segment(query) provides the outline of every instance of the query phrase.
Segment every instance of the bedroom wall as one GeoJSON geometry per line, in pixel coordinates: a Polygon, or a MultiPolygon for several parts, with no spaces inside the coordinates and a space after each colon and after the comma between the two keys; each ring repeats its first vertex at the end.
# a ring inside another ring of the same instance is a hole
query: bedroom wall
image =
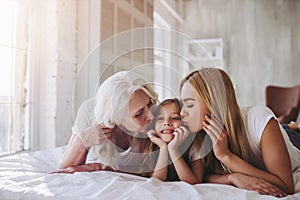
{"type": "Polygon", "coordinates": [[[32,110],[30,146],[32,150],[52,148],[66,144],[70,137],[71,128],[73,124],[72,107],[72,98],[73,86],[75,78],[76,68],[76,48],[77,50],[76,39],[77,35],[76,28],[76,22],[77,18],[76,14],[77,6],[76,1],[64,0],[45,0],[41,1],[30,1],[31,13],[29,41],[30,54],[29,63],[31,71],[30,77],[32,82],[31,93],[32,110]]]}
{"type": "Polygon", "coordinates": [[[285,86],[290,86],[300,84],[300,17],[300,1],[296,0],[194,0],[186,1],[185,17],[184,15],[185,22],[179,25],[179,30],[189,35],[194,39],[215,38],[223,38],[224,44],[224,56],[225,64],[236,86],[238,98],[240,105],[247,105],[254,104],[265,105],[265,87],[270,84],[285,86]]]}
{"type": "Polygon", "coordinates": [[[72,108],[73,104],[74,93],[73,89],[76,76],[77,66],[77,54],[78,56],[77,47],[77,9],[78,9],[76,1],[63,0],[59,0],[57,3],[57,25],[58,29],[57,38],[57,62],[56,85],[57,94],[56,101],[57,99],[56,114],[55,122],[56,124],[56,131],[55,129],[56,136],[55,145],[58,146],[64,145],[69,139],[71,127],[73,126],[73,112],[72,108]]]}
{"type": "MultiPolygon", "coordinates": [[[[238,99],[241,105],[256,104],[264,104],[264,87],[269,84],[277,84],[287,86],[299,84],[300,80],[299,54],[300,50],[300,1],[292,0],[202,0],[184,1],[184,10],[183,23],[178,23],[178,30],[196,39],[222,37],[224,42],[224,58],[228,71],[237,87],[238,99]]],[[[83,0],[74,1],[66,0],[44,0],[42,4],[44,4],[43,9],[38,12],[36,18],[42,25],[37,27],[37,36],[41,41],[38,47],[43,56],[39,56],[38,67],[38,76],[35,78],[40,80],[38,99],[40,105],[33,121],[36,125],[35,130],[36,134],[34,144],[39,149],[49,148],[66,144],[70,138],[73,121],[72,103],[74,82],[79,81],[76,77],[76,71],[90,50],[94,48],[99,42],[100,29],[89,24],[97,24],[101,18],[100,13],[101,5],[98,0],[87,1],[83,0]],[[88,6],[90,3],[97,6],[88,6]],[[91,23],[85,23],[91,19],[91,23]]],[[[84,96],[92,91],[87,87],[93,80],[83,82],[77,90],[84,96]]],[[[85,77],[89,77],[97,72],[88,70],[82,73],[85,77]]],[[[77,103],[81,101],[77,98],[77,103]]]]}
{"type": "MultiPolygon", "coordinates": [[[[41,1],[30,1],[32,7],[34,8],[32,17],[34,22],[32,26],[33,31],[31,35],[35,52],[33,56],[34,62],[32,67],[33,69],[34,105],[32,121],[32,130],[31,145],[33,150],[40,149],[48,149],[67,144],[72,133],[73,122],[79,105],[85,100],[93,95],[100,71],[100,69],[94,66],[100,63],[96,56],[87,62],[87,58],[100,43],[100,41],[106,39],[100,36],[105,33],[99,28],[101,24],[101,8],[106,5],[100,0],[45,0],[41,1]]],[[[151,24],[141,23],[139,21],[129,20],[130,27],[125,27],[127,29],[148,26],[153,26],[152,17],[153,5],[152,0],[145,0],[142,2],[148,2],[148,7],[145,7],[151,20],[151,24]]],[[[118,27],[125,28],[122,20],[122,16],[120,16],[119,27],[114,24],[109,24],[116,30],[115,34],[125,30],[118,30],[118,27]]],[[[113,0],[105,0],[105,3],[124,4],[129,3],[113,0]]],[[[110,23],[113,20],[108,16],[103,21],[110,23]]],[[[137,6],[143,1],[131,1],[137,6]]],[[[138,13],[135,9],[133,13],[138,13]]]]}

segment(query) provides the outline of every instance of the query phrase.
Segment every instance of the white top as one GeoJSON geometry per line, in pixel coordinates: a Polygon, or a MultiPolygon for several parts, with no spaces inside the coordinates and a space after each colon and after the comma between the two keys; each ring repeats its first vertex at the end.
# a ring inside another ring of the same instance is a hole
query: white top
{"type": "Polygon", "coordinates": [[[82,103],[79,108],[77,112],[76,118],[74,122],[74,126],[72,128],[72,132],[76,134],[78,134],[83,131],[87,128],[91,126],[96,124],[96,121],[94,113],[95,101],[95,99],[94,98],[90,98],[82,103]]]}
{"type": "MultiPolygon", "coordinates": [[[[264,106],[250,106],[241,109],[242,115],[244,120],[245,126],[246,131],[250,146],[254,154],[250,157],[254,158],[257,162],[252,164],[261,169],[266,169],[263,163],[262,154],[260,146],[260,142],[262,135],[264,129],[271,118],[276,118],[273,112],[268,108],[264,106]]],[[[281,132],[286,143],[290,158],[293,172],[295,187],[295,191],[300,191],[300,152],[291,142],[287,134],[280,124],[279,124],[281,132]]]]}

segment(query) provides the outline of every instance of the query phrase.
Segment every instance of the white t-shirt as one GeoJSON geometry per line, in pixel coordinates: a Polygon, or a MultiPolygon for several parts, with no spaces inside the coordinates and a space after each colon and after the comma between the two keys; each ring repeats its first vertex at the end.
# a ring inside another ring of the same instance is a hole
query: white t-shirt
{"type": "MultiPolygon", "coordinates": [[[[244,121],[246,131],[250,146],[254,154],[252,157],[256,159],[256,163],[251,163],[261,169],[265,169],[264,162],[263,164],[262,154],[260,146],[260,141],[264,130],[267,124],[271,118],[276,118],[273,112],[268,108],[264,106],[250,106],[241,109],[242,114],[244,121]]],[[[288,150],[291,162],[293,172],[295,187],[295,191],[298,192],[300,191],[300,152],[291,142],[285,130],[279,125],[288,150]]]]}
{"type": "Polygon", "coordinates": [[[94,113],[95,100],[94,98],[90,98],[82,103],[79,108],[77,112],[76,118],[73,125],[72,130],[73,133],[78,134],[85,130],[87,128],[91,126],[96,124],[96,121],[94,113]]]}

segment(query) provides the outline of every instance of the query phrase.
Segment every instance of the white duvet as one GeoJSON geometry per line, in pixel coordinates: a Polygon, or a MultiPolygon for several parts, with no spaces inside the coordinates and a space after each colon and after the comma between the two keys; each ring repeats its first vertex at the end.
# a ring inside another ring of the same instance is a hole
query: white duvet
{"type": "MultiPolygon", "coordinates": [[[[259,195],[257,192],[240,189],[228,185],[212,184],[203,184],[191,185],[184,182],[163,182],[154,178],[146,178],[119,173],[102,171],[96,172],[83,172],[72,174],[49,174],[49,172],[56,171],[65,151],[65,147],[56,148],[56,149],[19,154],[0,158],[0,200],[14,199],[53,199],[57,200],[64,199],[107,199],[111,200],[120,199],[187,199],[226,199],[231,200],[235,199],[239,200],[244,199],[278,199],[274,197],[266,195],[259,195]]],[[[280,199],[300,199],[300,192],[280,199]]]]}

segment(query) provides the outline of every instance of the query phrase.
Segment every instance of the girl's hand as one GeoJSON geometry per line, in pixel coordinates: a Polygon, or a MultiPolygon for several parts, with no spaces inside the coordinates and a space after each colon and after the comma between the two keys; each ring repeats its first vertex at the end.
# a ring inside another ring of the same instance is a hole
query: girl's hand
{"type": "Polygon", "coordinates": [[[185,140],[189,134],[189,132],[187,128],[182,126],[178,127],[180,128],[175,129],[174,133],[173,131],[174,137],[169,143],[168,146],[169,151],[170,150],[178,150],[178,148],[185,140]]]}
{"type": "Polygon", "coordinates": [[[261,179],[249,176],[239,173],[235,173],[230,175],[232,180],[232,183],[237,187],[243,189],[251,190],[256,191],[260,194],[265,195],[272,195],[278,197],[282,197],[286,196],[286,194],[280,190],[280,189],[266,181],[261,179]]]}
{"type": "Polygon", "coordinates": [[[103,125],[94,125],[96,126],[92,126],[86,129],[82,132],[79,135],[79,137],[84,146],[88,149],[93,146],[105,143],[110,141],[110,140],[113,136],[113,129],[107,127],[103,125]]]}
{"type": "Polygon", "coordinates": [[[156,133],[157,134],[155,130],[151,129],[153,130],[149,130],[147,133],[148,136],[151,141],[152,142],[161,148],[166,147],[167,144],[162,139],[158,137],[157,137],[156,133]]]}
{"type": "Polygon", "coordinates": [[[220,161],[226,154],[227,156],[230,152],[230,151],[228,147],[228,134],[226,130],[223,127],[222,123],[221,123],[214,117],[211,118],[206,115],[205,116],[206,121],[203,121],[203,128],[210,137],[212,141],[213,145],[213,150],[215,154],[215,155],[220,161]]]}

